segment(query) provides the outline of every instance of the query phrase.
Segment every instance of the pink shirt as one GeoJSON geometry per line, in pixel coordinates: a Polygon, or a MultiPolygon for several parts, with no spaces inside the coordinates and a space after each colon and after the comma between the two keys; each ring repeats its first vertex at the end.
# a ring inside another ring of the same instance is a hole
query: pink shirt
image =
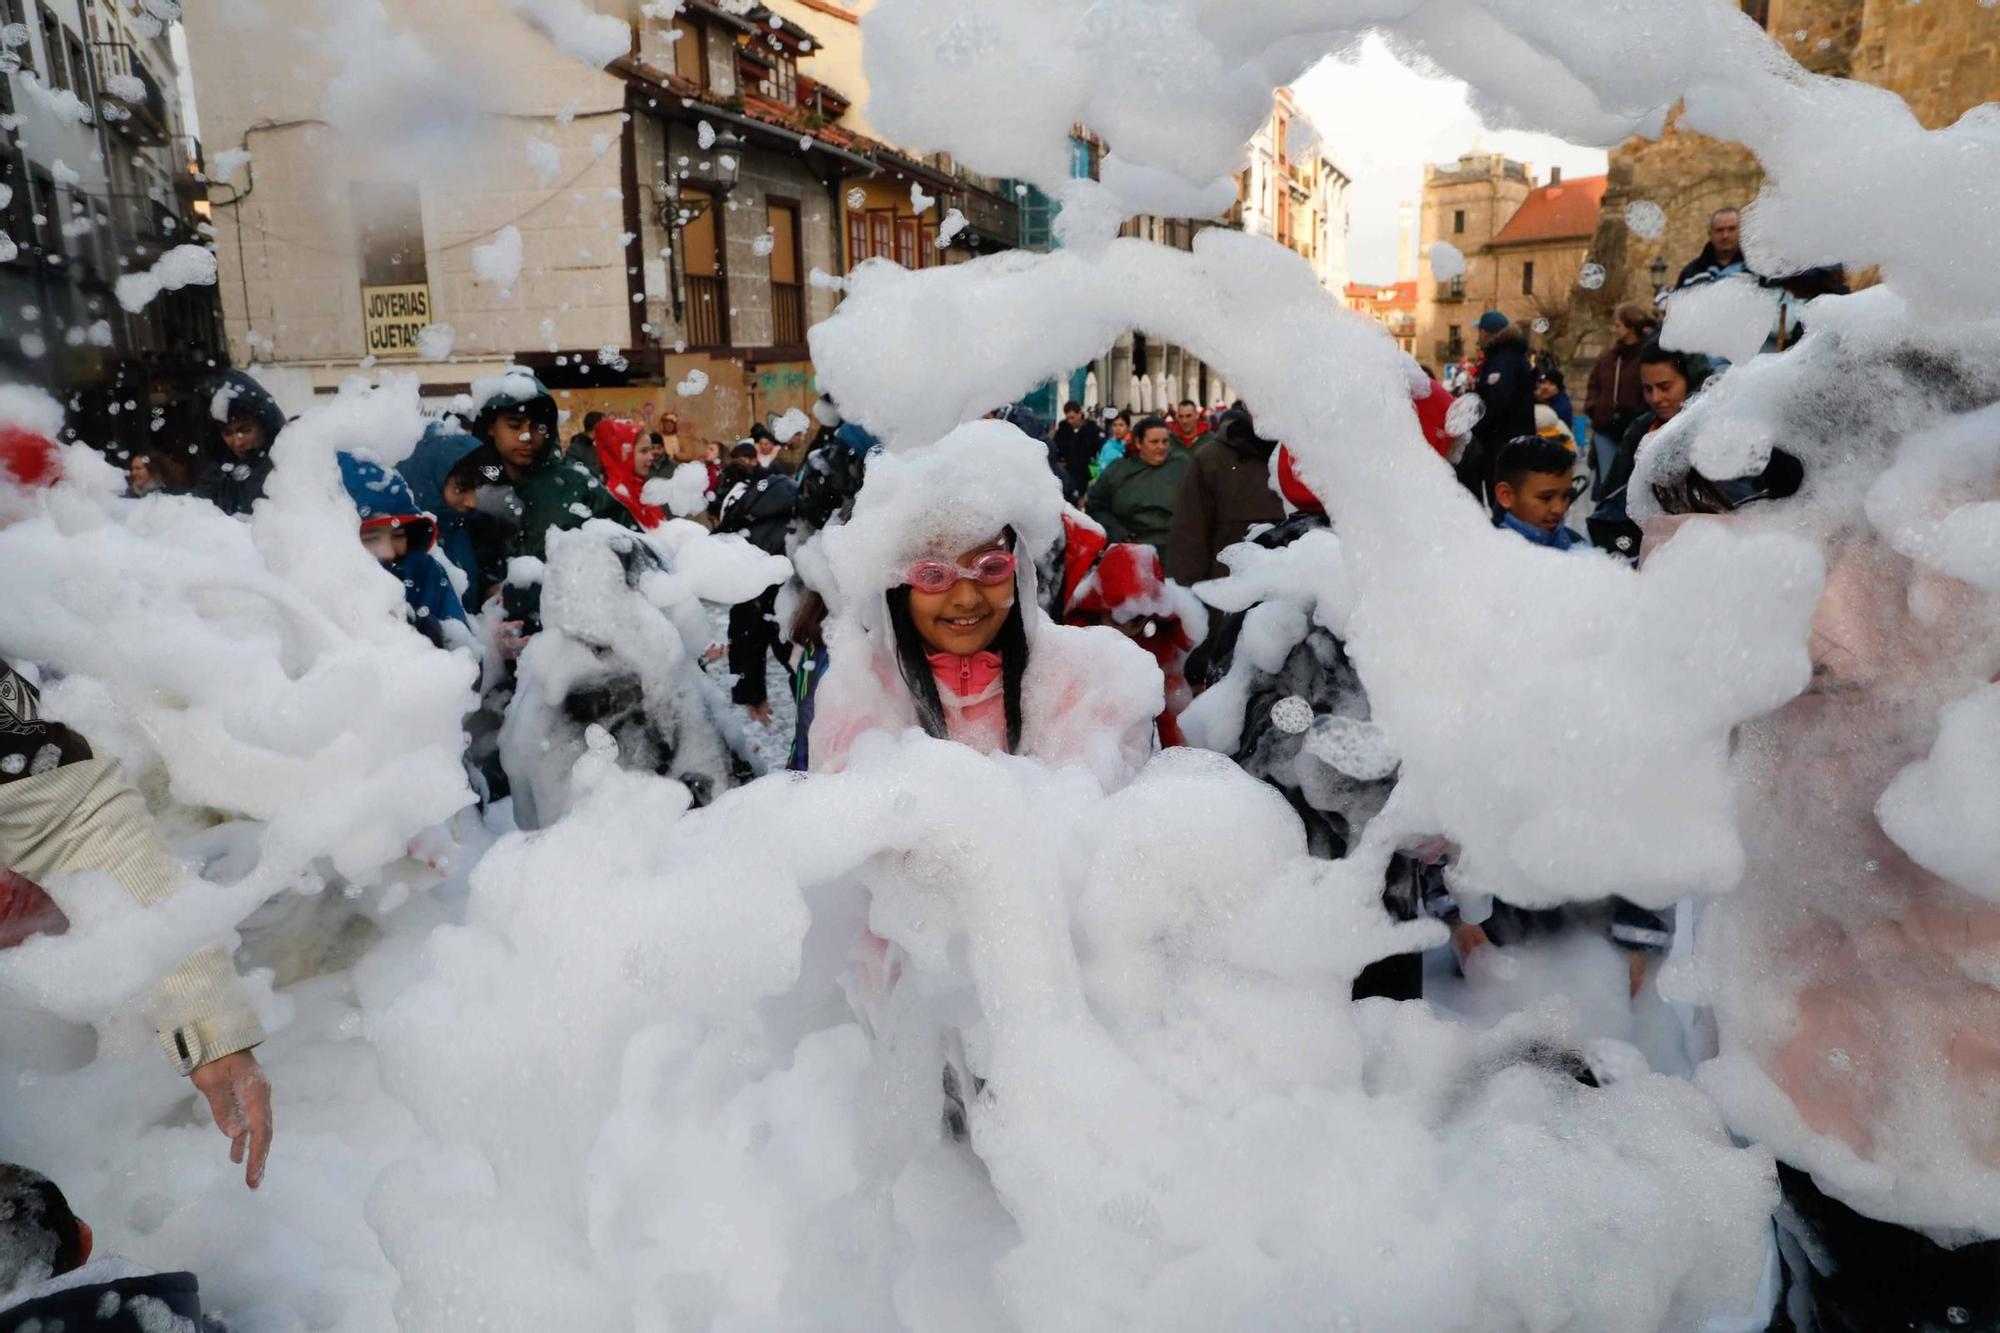
{"type": "Polygon", "coordinates": [[[1002,659],[996,652],[984,651],[968,657],[945,653],[927,654],[944,708],[949,738],[988,755],[1006,750],[1006,726],[1002,659]]]}

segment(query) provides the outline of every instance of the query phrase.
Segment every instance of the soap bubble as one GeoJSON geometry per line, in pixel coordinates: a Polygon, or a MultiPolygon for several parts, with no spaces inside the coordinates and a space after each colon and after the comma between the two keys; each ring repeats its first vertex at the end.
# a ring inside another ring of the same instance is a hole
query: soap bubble
{"type": "Polygon", "coordinates": [[[1634,233],[1647,240],[1656,240],[1663,234],[1667,220],[1664,210],[1655,202],[1640,200],[1628,205],[1624,215],[1627,225],[1634,233]]]}

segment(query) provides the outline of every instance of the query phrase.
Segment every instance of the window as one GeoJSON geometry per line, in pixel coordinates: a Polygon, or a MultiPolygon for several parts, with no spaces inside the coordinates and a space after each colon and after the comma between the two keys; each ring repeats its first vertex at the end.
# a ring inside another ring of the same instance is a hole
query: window
{"type": "Polygon", "coordinates": [[[1523,265],[1521,289],[1523,295],[1533,295],[1534,287],[1535,265],[1533,261],[1525,261],[1523,265]]]}
{"type": "Polygon", "coordinates": [[[63,31],[59,20],[52,10],[44,8],[40,12],[40,22],[44,54],[49,66],[49,84],[55,88],[69,89],[73,87],[70,75],[63,66],[63,31]]]}
{"type": "Polygon", "coordinates": [[[350,187],[357,248],[360,256],[362,284],[366,286],[403,286],[428,282],[420,187],[414,182],[391,181],[387,182],[353,182],[350,187]]]}
{"type": "Polygon", "coordinates": [[[682,227],[680,249],[684,270],[690,276],[714,277],[722,272],[722,255],[716,209],[711,206],[711,197],[705,189],[684,186],[681,191],[680,210],[683,214],[696,214],[682,227]]]}
{"type": "Polygon", "coordinates": [[[804,344],[806,331],[805,288],[800,250],[799,207],[794,202],[772,200],[767,202],[768,223],[773,242],[770,260],[773,297],[773,340],[776,345],[789,346],[804,344]]]}
{"type": "Polygon", "coordinates": [[[728,297],[721,215],[707,191],[683,186],[680,203],[683,214],[700,212],[681,227],[679,245],[686,291],[684,330],[690,346],[725,346],[729,343],[728,297]]]}
{"type": "Polygon", "coordinates": [[[790,53],[781,51],[774,54],[771,73],[768,81],[769,95],[775,100],[785,105],[797,105],[797,68],[795,59],[790,53]]]}
{"type": "Polygon", "coordinates": [[[36,248],[48,264],[61,265],[66,259],[62,230],[61,206],[52,175],[38,168],[30,168],[31,211],[29,220],[36,248]]]}
{"type": "MultiPolygon", "coordinates": [[[[35,68],[32,45],[24,40],[20,45],[6,48],[6,54],[13,58],[8,62],[8,67],[31,73],[35,68]]],[[[22,6],[25,0],[0,0],[0,25],[19,25],[25,30],[28,26],[23,16],[22,6]]],[[[11,93],[10,89],[7,110],[12,115],[11,93]]]]}
{"type": "Polygon", "coordinates": [[[1448,345],[1454,349],[1462,347],[1462,326],[1456,324],[1448,325],[1448,345]]]}
{"type": "MultiPolygon", "coordinates": [[[[0,210],[0,230],[18,244],[14,264],[27,265],[36,234],[31,216],[35,210],[22,156],[16,150],[0,150],[0,182],[10,189],[11,195],[4,210],[0,210]]],[[[6,80],[0,78],[0,87],[6,86],[6,80]]]]}
{"type": "Polygon", "coordinates": [[[1449,293],[1452,300],[1462,300],[1465,294],[1464,277],[1462,274],[1452,278],[1449,283],[1449,293]]]}
{"type": "Polygon", "coordinates": [[[892,212],[879,210],[869,212],[869,252],[871,257],[894,258],[894,216],[892,212]]]}
{"type": "Polygon", "coordinates": [[[847,256],[849,271],[869,257],[868,234],[868,217],[864,212],[850,210],[846,216],[847,238],[847,256]]]}
{"type": "Polygon", "coordinates": [[[918,248],[919,230],[917,220],[913,217],[896,219],[896,262],[907,269],[921,268],[921,259],[918,248]]]}
{"type": "Polygon", "coordinates": [[[1072,178],[1094,178],[1096,174],[1091,145],[1088,140],[1073,136],[1070,141],[1070,174],[1072,178]]]}
{"type": "Polygon", "coordinates": [[[84,45],[75,35],[64,32],[64,44],[67,52],[72,82],[77,94],[87,102],[93,100],[89,90],[91,82],[84,45]]]}
{"type": "Polygon", "coordinates": [[[1761,27],[1769,28],[1769,0],[1741,0],[1741,10],[1748,15],[1761,27]]]}
{"type": "Polygon", "coordinates": [[[768,222],[774,244],[770,257],[772,281],[785,283],[803,283],[804,279],[801,265],[798,205],[774,200],[767,203],[768,222]]]}
{"type": "Polygon", "coordinates": [[[701,25],[690,22],[686,18],[676,17],[671,24],[671,31],[677,35],[673,41],[674,74],[705,90],[708,85],[705,31],[701,25]]]}
{"type": "Polygon", "coordinates": [[[1466,213],[1464,209],[1454,211],[1454,221],[1453,230],[1454,234],[1463,234],[1466,226],[1466,213]]]}

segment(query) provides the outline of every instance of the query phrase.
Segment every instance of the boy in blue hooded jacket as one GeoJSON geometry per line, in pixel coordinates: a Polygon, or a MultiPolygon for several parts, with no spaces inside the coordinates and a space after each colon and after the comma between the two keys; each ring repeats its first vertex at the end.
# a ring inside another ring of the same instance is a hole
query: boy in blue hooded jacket
{"type": "Polygon", "coordinates": [[[412,624],[439,648],[472,643],[470,629],[461,603],[443,566],[431,554],[437,538],[437,522],[418,506],[410,488],[401,476],[373,461],[343,452],[338,456],[343,482],[360,515],[360,540],[385,568],[402,582],[412,624]]]}
{"type": "Polygon", "coordinates": [[[411,455],[396,470],[408,484],[418,510],[435,518],[437,550],[466,577],[467,595],[463,600],[477,610],[504,575],[504,550],[511,537],[506,524],[479,505],[479,492],[486,482],[473,455],[482,448],[481,441],[446,419],[431,424],[411,455]]]}

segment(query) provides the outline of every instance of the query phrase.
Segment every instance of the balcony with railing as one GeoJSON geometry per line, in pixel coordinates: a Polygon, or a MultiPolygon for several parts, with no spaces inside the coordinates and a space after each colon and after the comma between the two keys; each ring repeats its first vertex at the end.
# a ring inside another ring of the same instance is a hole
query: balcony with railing
{"type": "Polygon", "coordinates": [[[123,114],[106,118],[126,136],[143,145],[158,147],[171,142],[172,130],[166,99],[157,79],[132,46],[124,42],[93,41],[91,45],[97,85],[105,100],[123,114]]]}
{"type": "Polygon", "coordinates": [[[722,347],[730,344],[730,330],[727,279],[722,274],[702,275],[688,274],[686,278],[687,301],[684,332],[689,345],[693,347],[722,347]]]}
{"type": "Polygon", "coordinates": [[[1463,276],[1438,283],[1435,300],[1440,303],[1457,303],[1465,300],[1465,288],[1463,276]]]}

